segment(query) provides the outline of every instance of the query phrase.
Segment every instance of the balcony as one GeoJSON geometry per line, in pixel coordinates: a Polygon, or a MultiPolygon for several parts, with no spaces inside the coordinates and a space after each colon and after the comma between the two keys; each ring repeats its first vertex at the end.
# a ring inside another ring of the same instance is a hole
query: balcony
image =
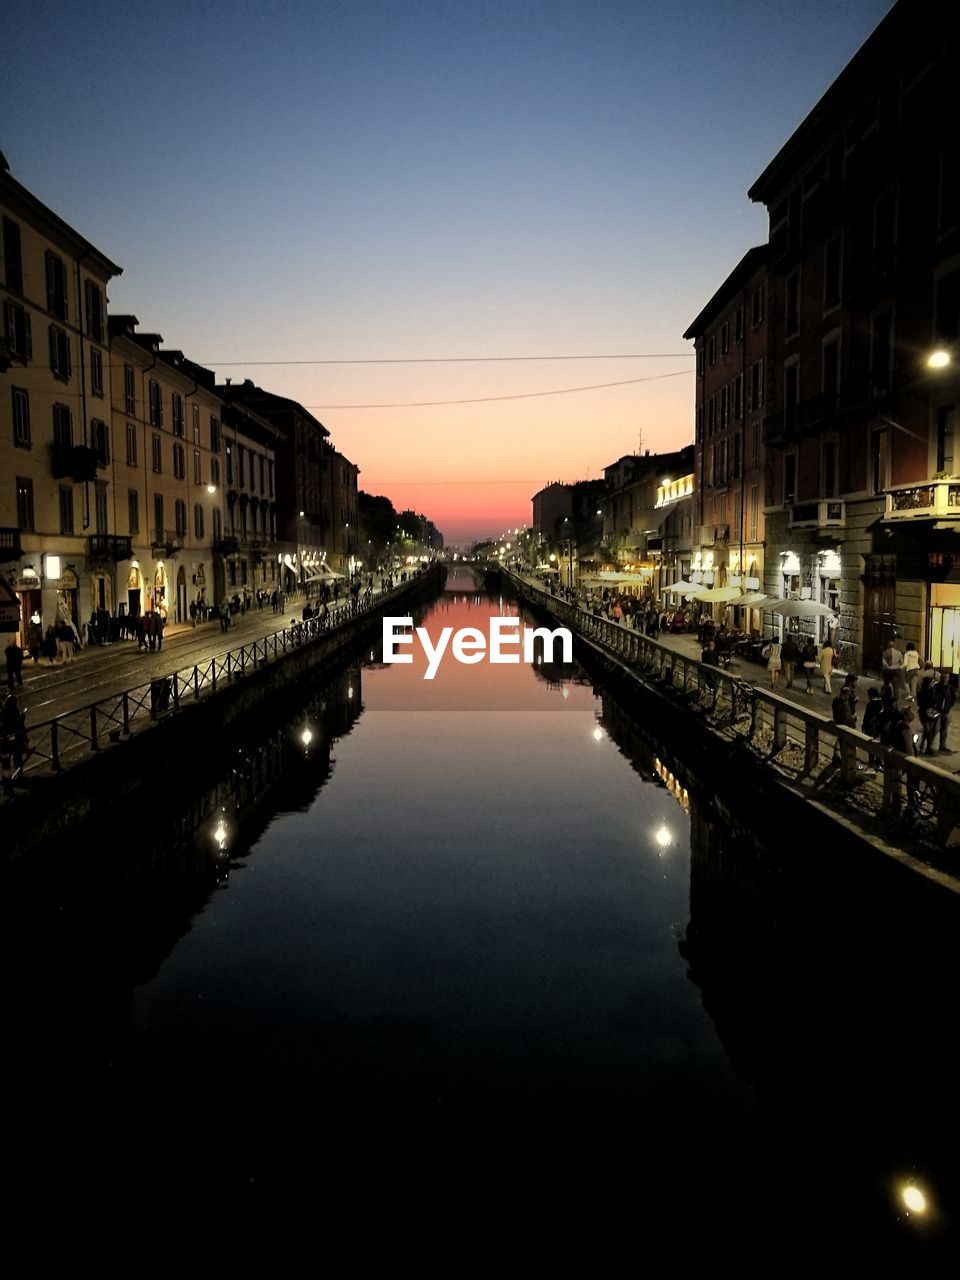
{"type": "Polygon", "coordinates": [[[215,553],[224,556],[228,556],[236,554],[239,544],[238,537],[231,535],[216,537],[213,544],[215,553]]]}
{"type": "Polygon", "coordinates": [[[790,508],[788,527],[792,529],[808,528],[829,530],[845,528],[845,505],[842,501],[828,499],[799,504],[793,504],[790,508]]]}
{"type": "Polygon", "coordinates": [[[98,534],[88,536],[88,556],[92,561],[117,563],[132,558],[132,538],[128,536],[98,534]]]}
{"type": "Polygon", "coordinates": [[[162,549],[168,558],[172,557],[182,549],[185,533],[175,530],[155,529],[153,533],[153,538],[151,544],[151,549],[156,550],[162,549]]]}
{"type": "Polygon", "coordinates": [[[22,555],[20,528],[0,527],[0,563],[7,563],[20,559],[22,555]]]}
{"type": "Polygon", "coordinates": [[[700,526],[700,535],[699,544],[703,547],[707,547],[727,544],[729,540],[729,524],[719,524],[700,526]]]}
{"type": "Polygon", "coordinates": [[[51,449],[51,471],[54,478],[69,478],[78,483],[95,480],[99,461],[97,453],[91,448],[81,445],[72,445],[52,444],[51,449]]]}
{"type": "Polygon", "coordinates": [[[886,491],[886,509],[884,518],[888,521],[902,521],[944,518],[948,520],[960,523],[960,478],[932,480],[909,486],[896,486],[886,491]]]}

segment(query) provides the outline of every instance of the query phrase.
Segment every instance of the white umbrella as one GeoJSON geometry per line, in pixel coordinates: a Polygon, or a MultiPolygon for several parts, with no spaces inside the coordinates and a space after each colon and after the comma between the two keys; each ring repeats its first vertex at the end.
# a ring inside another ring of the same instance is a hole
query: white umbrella
{"type": "Polygon", "coordinates": [[[828,617],[836,619],[836,615],[834,610],[813,600],[787,599],[773,600],[762,606],[764,612],[768,611],[778,613],[785,617],[828,617]]]}
{"type": "Polygon", "coordinates": [[[737,607],[742,606],[754,608],[767,607],[762,603],[769,598],[763,593],[757,592],[749,592],[736,599],[730,600],[728,607],[737,607]]]}
{"type": "Polygon", "coordinates": [[[716,587],[698,590],[692,597],[695,601],[709,602],[720,602],[729,603],[740,599],[741,594],[739,588],[729,587],[716,587]]]}
{"type": "Polygon", "coordinates": [[[699,584],[684,581],[680,581],[669,586],[664,589],[666,593],[673,593],[685,597],[693,594],[701,589],[699,584]]]}

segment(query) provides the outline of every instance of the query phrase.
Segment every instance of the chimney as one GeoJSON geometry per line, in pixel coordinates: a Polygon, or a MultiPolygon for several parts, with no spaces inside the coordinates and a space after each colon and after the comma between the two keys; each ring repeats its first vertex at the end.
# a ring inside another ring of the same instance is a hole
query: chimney
{"type": "Polygon", "coordinates": [[[231,384],[231,378],[226,376],[225,380],[225,384],[228,388],[231,384]]]}

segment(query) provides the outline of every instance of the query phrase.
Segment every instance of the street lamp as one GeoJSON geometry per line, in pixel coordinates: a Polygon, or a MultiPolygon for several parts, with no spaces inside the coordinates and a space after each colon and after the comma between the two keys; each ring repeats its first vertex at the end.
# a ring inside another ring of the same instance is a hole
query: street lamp
{"type": "Polygon", "coordinates": [[[946,367],[953,361],[950,354],[946,349],[939,348],[930,353],[926,361],[927,367],[933,370],[938,370],[946,367]]]}

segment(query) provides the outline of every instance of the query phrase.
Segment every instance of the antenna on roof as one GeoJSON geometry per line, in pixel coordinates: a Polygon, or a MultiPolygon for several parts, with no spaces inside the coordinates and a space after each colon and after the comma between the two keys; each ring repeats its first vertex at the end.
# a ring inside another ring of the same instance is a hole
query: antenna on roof
{"type": "Polygon", "coordinates": [[[638,433],[638,437],[637,456],[641,456],[643,452],[642,439],[642,429],[638,433]]]}

